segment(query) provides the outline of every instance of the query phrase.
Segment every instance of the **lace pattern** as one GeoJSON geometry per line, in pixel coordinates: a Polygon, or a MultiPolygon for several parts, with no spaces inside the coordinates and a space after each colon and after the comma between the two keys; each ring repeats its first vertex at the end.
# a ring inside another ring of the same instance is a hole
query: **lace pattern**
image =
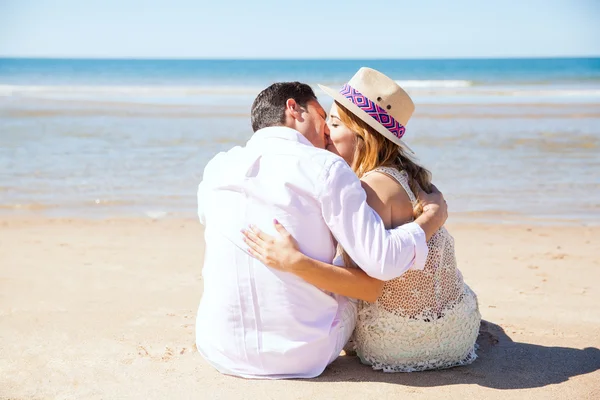
{"type": "MultiPolygon", "coordinates": [[[[407,372],[446,368],[468,364],[476,359],[475,344],[481,319],[476,296],[465,283],[457,267],[453,238],[443,226],[428,242],[429,252],[424,271],[409,270],[398,278],[385,283],[381,297],[374,303],[359,301],[357,325],[354,334],[355,348],[362,362],[384,372],[407,372]]],[[[382,172],[394,178],[406,191],[413,203],[417,199],[410,189],[406,172],[387,167],[382,167],[370,172],[382,172]]]]}

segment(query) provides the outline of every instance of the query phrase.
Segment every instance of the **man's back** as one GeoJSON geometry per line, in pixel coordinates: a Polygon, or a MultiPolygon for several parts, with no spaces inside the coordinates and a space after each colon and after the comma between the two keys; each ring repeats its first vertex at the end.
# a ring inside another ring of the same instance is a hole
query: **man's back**
{"type": "Polygon", "coordinates": [[[327,294],[294,275],[269,269],[246,253],[240,230],[253,223],[266,232],[273,232],[273,218],[278,219],[298,241],[302,252],[320,261],[331,262],[335,248],[329,229],[323,218],[320,197],[328,170],[333,163],[342,162],[337,156],[315,147],[296,131],[281,126],[258,131],[244,148],[238,147],[215,157],[206,168],[204,179],[199,189],[199,216],[205,227],[206,252],[203,271],[204,291],[197,318],[197,346],[206,359],[222,372],[247,377],[312,377],[320,374],[330,359],[340,306],[346,299],[327,294]]]}

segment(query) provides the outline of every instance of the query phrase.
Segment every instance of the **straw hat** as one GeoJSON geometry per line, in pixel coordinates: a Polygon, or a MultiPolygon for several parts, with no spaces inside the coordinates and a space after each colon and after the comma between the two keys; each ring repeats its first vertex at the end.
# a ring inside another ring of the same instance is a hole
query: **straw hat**
{"type": "Polygon", "coordinates": [[[339,92],[323,85],[318,85],[323,91],[355,115],[389,140],[414,154],[412,150],[401,140],[405,133],[405,126],[415,110],[414,103],[406,92],[393,80],[380,72],[363,66],[339,92]]]}

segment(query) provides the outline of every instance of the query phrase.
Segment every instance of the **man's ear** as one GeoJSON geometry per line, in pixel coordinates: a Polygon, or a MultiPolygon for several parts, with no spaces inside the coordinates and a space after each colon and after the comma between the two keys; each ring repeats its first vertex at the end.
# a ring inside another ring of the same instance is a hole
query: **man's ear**
{"type": "Polygon", "coordinates": [[[286,115],[290,117],[299,122],[303,122],[303,118],[302,113],[306,111],[293,99],[291,98],[286,101],[286,115]]]}

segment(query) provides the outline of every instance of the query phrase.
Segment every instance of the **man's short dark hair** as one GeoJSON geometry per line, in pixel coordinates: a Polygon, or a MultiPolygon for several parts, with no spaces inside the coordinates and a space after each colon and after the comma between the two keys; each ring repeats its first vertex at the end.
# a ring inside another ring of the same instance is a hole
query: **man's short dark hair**
{"type": "Polygon", "coordinates": [[[286,103],[288,99],[294,99],[300,106],[305,107],[310,100],[317,100],[314,92],[310,86],[306,84],[298,82],[279,82],[273,84],[260,92],[254,101],[251,110],[251,118],[252,128],[254,132],[265,127],[278,126],[284,125],[285,121],[285,113],[286,103]]]}

